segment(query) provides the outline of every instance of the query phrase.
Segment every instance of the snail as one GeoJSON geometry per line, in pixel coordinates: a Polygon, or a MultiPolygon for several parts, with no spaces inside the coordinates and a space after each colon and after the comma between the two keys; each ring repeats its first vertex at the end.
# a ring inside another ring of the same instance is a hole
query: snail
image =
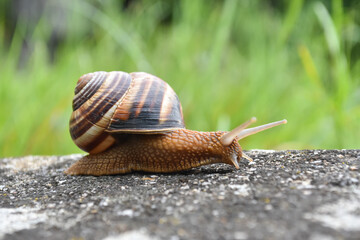
{"type": "Polygon", "coordinates": [[[175,92],[166,82],[151,74],[140,72],[129,73],[118,71],[113,72],[97,72],[85,74],[78,80],[73,101],[73,110],[70,121],[70,135],[77,146],[90,154],[83,157],[72,165],[64,173],[71,175],[107,175],[128,173],[134,171],[157,172],[173,172],[185,170],[204,165],[216,163],[223,163],[232,165],[239,169],[238,161],[243,157],[251,161],[250,157],[243,153],[238,141],[243,138],[263,130],[286,123],[286,119],[252,128],[246,128],[257,119],[253,118],[229,132],[220,131],[212,132],[202,132],[185,129],[181,104],[175,92]]]}

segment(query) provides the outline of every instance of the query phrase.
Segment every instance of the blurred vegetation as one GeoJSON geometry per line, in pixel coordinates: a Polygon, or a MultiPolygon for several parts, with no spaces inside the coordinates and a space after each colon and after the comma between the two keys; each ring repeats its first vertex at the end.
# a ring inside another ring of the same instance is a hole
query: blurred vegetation
{"type": "Polygon", "coordinates": [[[74,88],[77,80],[82,74],[102,70],[107,71],[120,70],[129,72],[144,71],[151,73],[167,81],[178,94],[183,106],[185,121],[189,129],[207,131],[231,129],[253,116],[257,117],[260,124],[287,118],[288,124],[250,137],[241,141],[244,148],[294,149],[311,148],[359,148],[360,126],[360,7],[359,1],[305,1],[301,0],[281,1],[228,0],[138,1],[95,0],[91,1],[20,1],[2,0],[0,7],[0,157],[33,154],[68,154],[81,151],[73,144],[68,131],[68,125],[74,88]]]}

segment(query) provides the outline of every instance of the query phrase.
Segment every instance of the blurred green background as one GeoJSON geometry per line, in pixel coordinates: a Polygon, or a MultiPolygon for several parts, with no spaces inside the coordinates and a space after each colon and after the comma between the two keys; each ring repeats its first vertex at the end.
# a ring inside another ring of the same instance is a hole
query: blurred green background
{"type": "Polygon", "coordinates": [[[250,137],[240,142],[245,149],[257,148],[274,149],[331,148],[359,148],[360,126],[360,1],[323,1],[283,0],[279,1],[231,0],[192,0],[174,1],[159,0],[145,1],[86,0],[64,1],[38,0],[1,0],[0,8],[0,157],[33,154],[56,154],[60,155],[81,152],[71,140],[68,129],[72,98],[77,79],[83,74],[100,70],[107,71],[120,70],[128,72],[141,71],[149,72],[167,81],[177,93],[182,103],[187,128],[204,131],[229,130],[253,116],[257,116],[259,124],[288,118],[288,124],[250,137]]]}

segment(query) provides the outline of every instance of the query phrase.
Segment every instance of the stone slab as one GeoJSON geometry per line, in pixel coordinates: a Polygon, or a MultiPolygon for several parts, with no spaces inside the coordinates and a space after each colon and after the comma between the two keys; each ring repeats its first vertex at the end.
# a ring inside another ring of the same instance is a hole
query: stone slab
{"type": "Polygon", "coordinates": [[[98,177],[88,176],[67,176],[62,172],[82,155],[56,156],[32,156],[0,159],[0,239],[185,239],[360,239],[360,150],[329,150],[275,151],[253,150],[245,152],[255,160],[252,164],[246,161],[241,162],[239,170],[225,164],[216,164],[174,174],[135,173],[123,175],[98,177]]]}

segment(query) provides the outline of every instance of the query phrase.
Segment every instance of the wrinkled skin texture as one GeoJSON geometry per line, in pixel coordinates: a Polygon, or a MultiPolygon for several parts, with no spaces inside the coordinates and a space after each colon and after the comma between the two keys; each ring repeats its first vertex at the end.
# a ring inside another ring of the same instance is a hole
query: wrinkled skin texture
{"type": "Polygon", "coordinates": [[[229,146],[223,146],[220,142],[220,137],[226,132],[201,132],[184,129],[178,130],[162,134],[129,134],[117,139],[117,143],[106,151],[96,154],[90,154],[84,157],[70,167],[65,173],[71,175],[106,175],[121,174],[136,171],[141,171],[158,173],[163,172],[173,172],[185,170],[204,165],[215,163],[224,163],[237,166],[237,162],[242,158],[242,150],[236,138],[229,146]]]}

